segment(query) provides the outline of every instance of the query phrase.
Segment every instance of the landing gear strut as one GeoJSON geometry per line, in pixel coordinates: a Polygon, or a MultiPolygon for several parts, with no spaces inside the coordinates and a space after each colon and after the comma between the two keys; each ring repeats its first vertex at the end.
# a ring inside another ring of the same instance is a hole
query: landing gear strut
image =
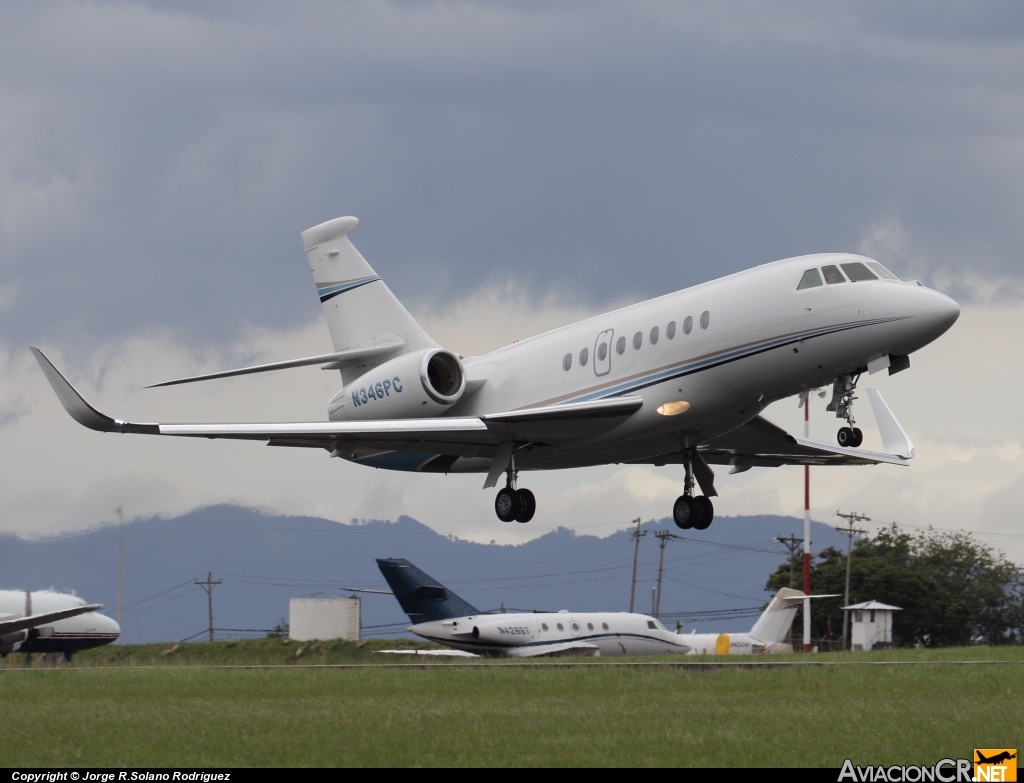
{"type": "Polygon", "coordinates": [[[528,489],[516,487],[517,475],[513,455],[510,459],[506,474],[506,487],[499,491],[495,500],[495,511],[499,519],[504,522],[510,522],[514,520],[521,523],[528,523],[533,517],[536,510],[536,500],[534,494],[528,489]]]}
{"type": "Polygon", "coordinates": [[[845,419],[849,426],[840,428],[837,434],[837,442],[841,447],[859,448],[863,441],[863,432],[855,426],[855,420],[853,412],[853,402],[856,398],[854,394],[860,376],[859,372],[855,374],[843,374],[836,378],[833,387],[833,396],[826,410],[835,412],[837,418],[845,419]]]}
{"type": "Polygon", "coordinates": [[[693,496],[695,483],[693,469],[693,460],[691,456],[687,455],[684,462],[686,474],[684,485],[684,494],[677,498],[673,507],[673,520],[680,529],[689,529],[706,530],[711,524],[714,517],[714,509],[712,501],[706,496],[693,496]]]}

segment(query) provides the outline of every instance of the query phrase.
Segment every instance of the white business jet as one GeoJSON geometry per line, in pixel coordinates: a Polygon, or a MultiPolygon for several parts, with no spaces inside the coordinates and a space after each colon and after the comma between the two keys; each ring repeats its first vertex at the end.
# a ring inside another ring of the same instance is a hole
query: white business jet
{"type": "Polygon", "coordinates": [[[77,596],[50,591],[24,591],[0,590],[0,657],[14,652],[33,653],[60,653],[69,663],[75,652],[111,643],[120,636],[120,627],[116,621],[97,612],[103,605],[87,603],[77,596]]]}
{"type": "Polygon", "coordinates": [[[494,504],[500,520],[528,522],[537,510],[534,494],[517,484],[518,472],[621,463],[684,466],[683,494],[674,502],[673,515],[678,527],[704,529],[713,521],[714,465],[730,465],[733,472],[791,464],[906,464],[915,452],[910,440],[876,390],[868,390],[882,442],[882,451],[861,450],[862,431],[854,425],[854,392],[862,372],[898,372],[909,367],[909,355],[947,331],[960,314],[957,302],[916,282],[902,282],[876,261],[848,254],[811,255],[774,262],[560,328],[477,357],[463,357],[439,346],[427,335],[348,239],[358,219],[342,216],[301,233],[335,352],[171,381],[167,385],[317,364],[341,374],[342,389],[329,401],[327,422],[207,424],[138,424],[111,418],[92,407],[36,348],[31,349],[68,413],[85,427],[105,432],[258,440],[277,446],[322,448],[332,456],[375,468],[438,473],[486,473],[485,489],[506,478],[494,504]],[[769,403],[828,384],[834,387],[829,409],[846,422],[835,445],[793,437],[758,415],[769,403]]]}
{"type": "Polygon", "coordinates": [[[688,654],[690,648],[684,637],[669,631],[654,617],[631,613],[592,613],[554,612],[482,613],[405,559],[378,559],[377,564],[396,597],[413,624],[408,630],[426,639],[463,652],[488,656],[530,657],[566,655],[619,656],[623,655],[688,654]]]}

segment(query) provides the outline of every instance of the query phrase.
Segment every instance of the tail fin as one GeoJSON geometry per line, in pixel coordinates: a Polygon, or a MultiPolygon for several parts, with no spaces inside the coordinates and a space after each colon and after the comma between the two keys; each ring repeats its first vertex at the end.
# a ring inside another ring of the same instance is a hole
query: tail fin
{"type": "MultiPolygon", "coordinates": [[[[369,368],[392,356],[424,348],[438,347],[403,306],[346,236],[359,224],[355,217],[339,217],[303,231],[301,237],[336,352],[377,347],[390,347],[389,352],[373,352],[357,361],[360,368],[369,368]]],[[[337,366],[345,375],[348,368],[344,362],[337,366]]]]}
{"type": "Polygon", "coordinates": [[[479,611],[408,561],[403,559],[377,559],[377,564],[403,609],[414,624],[480,614],[479,611]]]}
{"type": "Polygon", "coordinates": [[[802,591],[786,588],[781,588],[749,632],[750,636],[767,644],[776,643],[783,641],[790,628],[805,595],[802,591]]]}

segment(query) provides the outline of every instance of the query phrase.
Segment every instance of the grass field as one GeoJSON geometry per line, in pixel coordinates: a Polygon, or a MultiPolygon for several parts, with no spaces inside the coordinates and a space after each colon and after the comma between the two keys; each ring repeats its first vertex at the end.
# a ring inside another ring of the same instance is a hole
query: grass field
{"type": "Polygon", "coordinates": [[[682,669],[677,658],[662,658],[659,666],[623,666],[629,659],[602,659],[568,667],[565,660],[514,665],[499,661],[477,665],[423,658],[413,661],[372,654],[374,647],[396,647],[396,643],[302,645],[263,641],[184,645],[165,656],[168,646],[110,647],[80,657],[73,669],[23,669],[9,656],[0,677],[7,720],[0,755],[3,766],[466,766],[840,766],[848,756],[857,764],[933,764],[941,758],[968,757],[974,747],[1020,747],[1024,722],[1024,650],[1018,647],[786,657],[793,662],[826,664],[760,668],[682,669]],[[382,664],[329,669],[305,664],[382,664]],[[213,668],[234,663],[276,668],[213,668]],[[919,665],[875,665],[885,661],[918,661],[919,665]],[[962,666],[961,661],[1006,661],[962,666]]]}

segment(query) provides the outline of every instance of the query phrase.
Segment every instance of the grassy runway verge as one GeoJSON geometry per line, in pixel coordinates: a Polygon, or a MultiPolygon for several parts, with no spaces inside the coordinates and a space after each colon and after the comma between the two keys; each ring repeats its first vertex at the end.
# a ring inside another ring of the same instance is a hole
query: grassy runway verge
{"type": "MultiPolygon", "coordinates": [[[[296,666],[268,669],[213,669],[209,663],[246,663],[284,649],[292,662],[298,647],[277,642],[194,646],[207,665],[187,665],[188,649],[161,657],[157,649],[109,648],[103,654],[135,657],[132,668],[108,668],[98,650],[73,669],[13,670],[10,657],[0,680],[7,720],[0,752],[0,765],[11,766],[322,766],[562,766],[840,766],[848,756],[857,764],[933,764],[941,758],[969,757],[972,747],[1018,747],[1022,744],[1024,665],[1022,648],[967,648],[957,651],[895,651],[873,656],[837,657],[853,665],[707,670],[607,666],[618,658],[572,668],[555,664],[463,666],[458,663],[337,669],[296,666]],[[925,660],[927,665],[880,667],[870,663],[882,659],[925,660]],[[1008,665],[958,665],[959,660],[1008,660],[1008,665]]],[[[384,658],[348,644],[348,663],[384,658]]],[[[792,657],[826,664],[837,656],[792,657]]]]}

